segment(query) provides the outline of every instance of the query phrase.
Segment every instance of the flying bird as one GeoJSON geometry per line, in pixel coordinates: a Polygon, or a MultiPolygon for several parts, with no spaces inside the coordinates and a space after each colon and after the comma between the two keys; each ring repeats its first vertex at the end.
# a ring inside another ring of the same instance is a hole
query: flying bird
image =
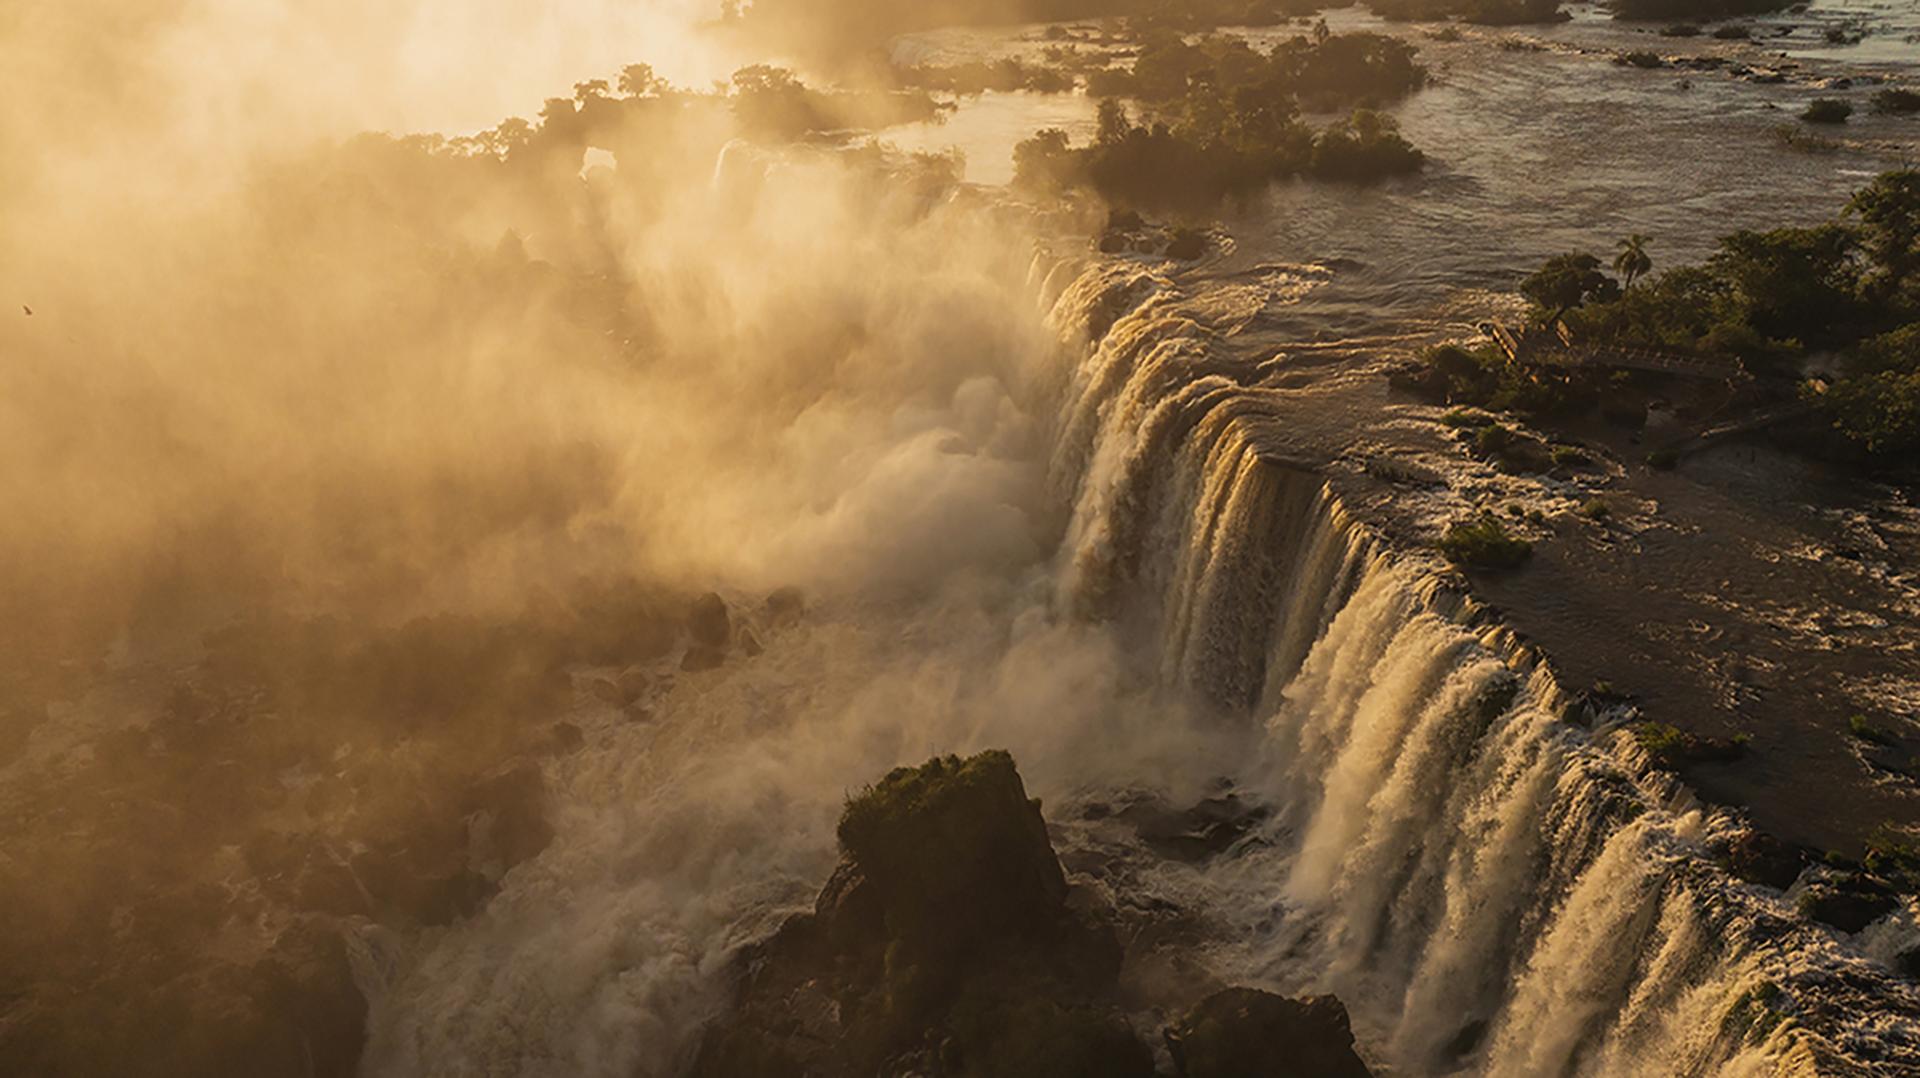
{"type": "Polygon", "coordinates": [[[31,307],[23,304],[23,308],[25,315],[31,317],[34,313],[31,307]]]}

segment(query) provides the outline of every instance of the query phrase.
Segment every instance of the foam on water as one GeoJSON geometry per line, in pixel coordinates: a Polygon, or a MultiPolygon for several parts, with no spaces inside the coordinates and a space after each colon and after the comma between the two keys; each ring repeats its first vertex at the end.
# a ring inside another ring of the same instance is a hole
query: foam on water
{"type": "Polygon", "coordinates": [[[1425,559],[1391,552],[1347,516],[1323,479],[1276,455],[1264,434],[1285,421],[1285,404],[1239,382],[1205,329],[1191,329],[1177,289],[1162,282],[1116,319],[1103,309],[1135,279],[1108,268],[1063,293],[1058,325],[1111,325],[1059,413],[1066,446],[1100,429],[1092,447],[1055,455],[1055,489],[1077,492],[1074,524],[1061,555],[1063,601],[1119,620],[1142,608],[1161,629],[1165,681],[1265,723],[1261,748],[1232,777],[1276,809],[1254,851],[1213,867],[1201,886],[1230,925],[1211,957],[1227,975],[1288,990],[1334,990],[1349,1004],[1371,1050],[1398,1074],[1456,1068],[1499,1076],[1846,1072],[1905,1073],[1920,1067],[1916,993],[1848,943],[1794,920],[1782,896],[1731,880],[1713,862],[1710,846],[1741,826],[1650,768],[1629,737],[1584,729],[1547,666],[1503,630],[1489,627],[1425,559]],[[1177,441],[1159,429],[1158,408],[1185,416],[1177,441]],[[1076,478],[1057,474],[1080,459],[1096,462],[1076,478]]]}

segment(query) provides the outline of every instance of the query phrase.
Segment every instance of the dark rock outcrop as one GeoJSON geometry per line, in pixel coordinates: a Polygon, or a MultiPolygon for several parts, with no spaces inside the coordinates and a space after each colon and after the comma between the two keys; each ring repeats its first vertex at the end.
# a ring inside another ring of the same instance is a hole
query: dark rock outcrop
{"type": "Polygon", "coordinates": [[[1920,945],[1916,945],[1903,951],[1895,957],[1893,965],[1897,972],[1910,979],[1920,981],[1920,945]]]}
{"type": "Polygon", "coordinates": [[[765,612],[770,622],[779,626],[789,625],[799,620],[805,610],[805,595],[796,587],[782,587],[769,594],[764,603],[765,612]]]}
{"type": "Polygon", "coordinates": [[[555,834],[545,816],[545,784],[537,764],[520,763],[475,780],[456,797],[422,806],[426,811],[408,827],[369,841],[350,863],[353,878],[372,900],[371,907],[377,917],[418,925],[445,925],[474,914],[494,895],[505,872],[542,852],[555,834]]]}
{"type": "Polygon", "coordinates": [[[707,1030],[692,1071],[696,1078],[869,1075],[976,1076],[983,1078],[1147,1078],[1154,1072],[1151,1053],[1125,1021],[1114,1001],[1121,951],[1109,919],[1069,899],[1069,888],[1048,840],[1037,802],[1028,799],[1010,755],[990,751],[964,761],[952,756],[893,773],[849,802],[838,829],[845,860],[820,894],[813,913],[792,918],[747,958],[734,1009],[707,1030]]]}
{"type": "Polygon", "coordinates": [[[1317,1078],[1370,1078],[1370,1072],[1355,1051],[1346,1008],[1330,994],[1296,1000],[1249,988],[1228,988],[1205,998],[1164,1034],[1177,1074],[1184,1078],[1260,1078],[1296,1075],[1317,1078]]]}
{"type": "MultiPolygon", "coordinates": [[[[1144,844],[1156,854],[1167,859],[1191,863],[1202,862],[1225,854],[1255,834],[1257,827],[1271,814],[1267,807],[1249,803],[1231,792],[1202,799],[1186,809],[1176,809],[1156,799],[1146,797],[1110,814],[1132,828],[1144,844]]],[[[1109,812],[1105,805],[1094,811],[1109,812]]]]}
{"type": "Polygon", "coordinates": [[[1857,933],[1892,911],[1900,902],[1892,887],[1861,873],[1854,873],[1843,877],[1813,884],[1800,896],[1799,909],[1804,916],[1850,933],[1857,933]]]}
{"type": "Polygon", "coordinates": [[[345,943],[336,932],[310,925],[299,925],[282,934],[265,958],[252,970],[254,1005],[263,1009],[262,1042],[253,1049],[268,1049],[265,1059],[259,1054],[249,1061],[251,1074],[306,1074],[313,1078],[346,1077],[356,1074],[366,1035],[368,1004],[355,982],[345,943]],[[278,1067],[262,1066],[270,1057],[278,1067]]]}
{"type": "Polygon", "coordinates": [[[687,625],[689,634],[695,645],[707,648],[722,649],[729,643],[732,629],[731,618],[724,600],[716,593],[707,593],[692,603],[689,612],[687,625]]]}
{"type": "Polygon", "coordinates": [[[1757,830],[1748,830],[1734,837],[1722,852],[1720,860],[1730,873],[1744,881],[1783,890],[1794,884],[1806,862],[1800,852],[1771,835],[1757,830]]]}

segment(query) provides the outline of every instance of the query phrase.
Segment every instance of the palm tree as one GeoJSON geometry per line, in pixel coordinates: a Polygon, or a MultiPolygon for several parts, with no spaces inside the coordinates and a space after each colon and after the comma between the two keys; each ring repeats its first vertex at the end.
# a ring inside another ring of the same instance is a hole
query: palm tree
{"type": "Polygon", "coordinates": [[[1624,287],[1630,289],[1636,280],[1651,270],[1653,262],[1644,249],[1650,238],[1640,234],[1633,234],[1619,242],[1620,251],[1613,262],[1613,269],[1623,277],[1624,287]]]}

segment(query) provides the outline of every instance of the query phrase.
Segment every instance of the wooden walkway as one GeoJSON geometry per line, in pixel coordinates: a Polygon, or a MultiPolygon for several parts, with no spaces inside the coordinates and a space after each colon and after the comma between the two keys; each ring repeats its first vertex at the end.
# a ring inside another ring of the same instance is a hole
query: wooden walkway
{"type": "Polygon", "coordinates": [[[1562,323],[1552,330],[1524,326],[1517,332],[1496,320],[1482,325],[1512,362],[1526,366],[1563,367],[1592,367],[1639,370],[1718,381],[1740,380],[1746,376],[1745,367],[1736,360],[1608,342],[1578,342],[1562,323]]]}

